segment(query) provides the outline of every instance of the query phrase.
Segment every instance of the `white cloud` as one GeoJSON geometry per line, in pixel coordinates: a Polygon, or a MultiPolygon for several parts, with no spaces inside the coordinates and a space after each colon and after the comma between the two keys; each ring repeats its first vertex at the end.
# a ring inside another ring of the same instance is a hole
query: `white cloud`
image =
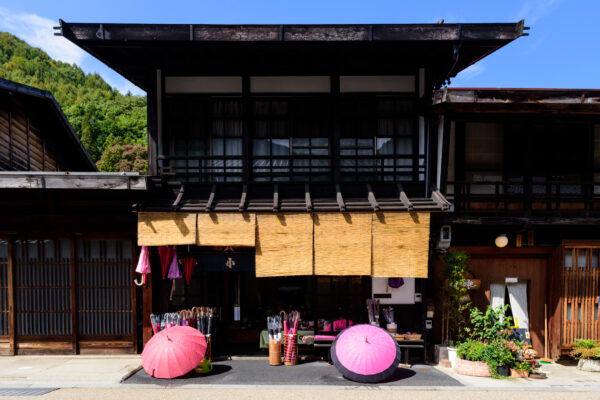
{"type": "Polygon", "coordinates": [[[0,7],[0,30],[11,33],[33,46],[38,47],[46,52],[53,58],[65,62],[79,65],[87,55],[84,51],[63,37],[54,35],[53,27],[58,23],[47,18],[41,17],[35,14],[15,13],[5,8],[0,7]]]}
{"type": "Polygon", "coordinates": [[[517,14],[516,19],[525,19],[526,24],[532,25],[551,12],[550,11],[564,0],[527,0],[523,5],[517,14]]]}
{"type": "Polygon", "coordinates": [[[471,80],[485,71],[485,66],[479,63],[480,64],[474,64],[462,71],[456,76],[455,80],[466,81],[471,80]]]}
{"type": "Polygon", "coordinates": [[[106,82],[123,94],[130,92],[135,95],[146,95],[143,91],[111,69],[62,36],[54,36],[54,26],[58,25],[58,22],[35,14],[17,13],[0,6],[0,31],[9,32],[33,46],[38,47],[49,54],[54,59],[80,66],[87,73],[99,73],[106,82]]]}

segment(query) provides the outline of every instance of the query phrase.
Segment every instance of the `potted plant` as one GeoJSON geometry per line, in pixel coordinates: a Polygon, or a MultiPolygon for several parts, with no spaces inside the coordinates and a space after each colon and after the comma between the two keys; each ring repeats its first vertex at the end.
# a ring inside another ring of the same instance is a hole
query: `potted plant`
{"type": "Polygon", "coordinates": [[[529,362],[525,361],[518,361],[520,362],[516,362],[510,370],[510,376],[514,378],[528,378],[531,372],[532,372],[532,368],[529,362]]]}
{"type": "Polygon", "coordinates": [[[595,372],[600,372],[600,342],[587,339],[578,339],[575,343],[573,350],[571,351],[571,355],[579,360],[578,363],[577,368],[584,371],[595,372]]]}

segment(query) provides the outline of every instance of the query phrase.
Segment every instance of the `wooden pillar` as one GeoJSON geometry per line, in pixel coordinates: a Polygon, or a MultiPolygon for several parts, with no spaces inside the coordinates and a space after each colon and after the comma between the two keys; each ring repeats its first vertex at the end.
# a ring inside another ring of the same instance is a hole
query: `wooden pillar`
{"type": "Polygon", "coordinates": [[[153,333],[150,319],[150,315],[153,311],[152,306],[153,301],[152,288],[152,273],[146,275],[146,283],[142,289],[142,309],[143,314],[142,318],[143,326],[142,330],[143,340],[143,346],[151,339],[153,333]]]}
{"type": "MultiPolygon", "coordinates": [[[[138,337],[137,320],[137,286],[134,284],[132,284],[132,325],[132,330],[133,342],[132,351],[133,353],[137,352],[138,337]]],[[[132,266],[131,264],[132,281],[135,281],[136,277],[137,254],[136,237],[131,238],[132,258],[132,266]]],[[[145,340],[142,341],[145,343],[145,340]]]]}
{"type": "Polygon", "coordinates": [[[16,320],[15,297],[15,286],[14,284],[15,280],[14,257],[13,250],[14,240],[9,237],[7,245],[8,254],[7,255],[7,265],[8,269],[7,273],[8,285],[8,294],[9,316],[9,355],[16,355],[16,320]]]}
{"type": "Polygon", "coordinates": [[[72,238],[69,239],[70,247],[70,268],[71,288],[70,292],[71,300],[71,327],[72,331],[71,335],[72,347],[72,353],[77,355],[78,349],[78,339],[77,335],[78,327],[78,317],[77,294],[77,284],[76,265],[75,242],[76,241],[72,238]]]}

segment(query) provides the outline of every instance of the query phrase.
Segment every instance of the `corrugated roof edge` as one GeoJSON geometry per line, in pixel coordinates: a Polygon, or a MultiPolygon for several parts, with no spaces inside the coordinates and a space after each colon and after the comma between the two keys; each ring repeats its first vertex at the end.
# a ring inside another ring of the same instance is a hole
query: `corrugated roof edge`
{"type": "Polygon", "coordinates": [[[87,151],[79,139],[77,135],[60,106],[54,97],[50,92],[12,81],[0,78],[0,89],[11,91],[30,96],[33,96],[50,102],[61,123],[70,134],[71,139],[78,149],[86,162],[92,171],[98,171],[96,165],[87,151]]]}

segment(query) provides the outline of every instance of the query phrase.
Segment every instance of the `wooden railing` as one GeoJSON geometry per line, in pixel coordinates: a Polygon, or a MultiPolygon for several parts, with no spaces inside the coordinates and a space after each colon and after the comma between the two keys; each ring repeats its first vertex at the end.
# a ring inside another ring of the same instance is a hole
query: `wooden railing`
{"type": "Polygon", "coordinates": [[[235,182],[242,182],[245,176],[255,181],[278,182],[286,181],[309,182],[333,182],[336,169],[338,171],[342,181],[351,182],[391,181],[410,182],[424,181],[426,171],[425,156],[401,155],[386,155],[334,156],[327,155],[251,156],[248,161],[249,165],[244,165],[245,160],[244,156],[193,156],[159,155],[159,175],[184,183],[235,182]]]}
{"type": "Polygon", "coordinates": [[[519,181],[504,181],[500,182],[448,182],[446,198],[453,203],[455,212],[464,214],[475,213],[510,214],[522,214],[526,215],[550,213],[559,215],[564,214],[572,214],[593,215],[600,214],[600,183],[555,181],[541,182],[519,181]]]}

